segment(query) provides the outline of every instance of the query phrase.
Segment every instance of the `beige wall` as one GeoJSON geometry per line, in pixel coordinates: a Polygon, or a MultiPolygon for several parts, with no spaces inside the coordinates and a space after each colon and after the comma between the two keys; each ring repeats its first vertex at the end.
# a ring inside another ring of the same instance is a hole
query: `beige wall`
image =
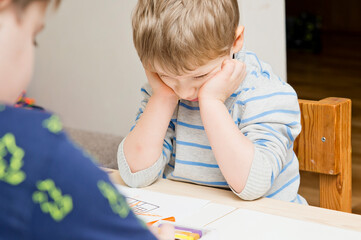
{"type": "MultiPolygon", "coordinates": [[[[130,22],[131,11],[135,4],[135,0],[108,1],[96,0],[63,0],[61,7],[56,13],[50,13],[45,31],[38,37],[39,47],[36,53],[36,66],[33,81],[28,92],[30,96],[35,98],[38,104],[58,113],[63,120],[64,124],[71,127],[107,133],[111,133],[125,136],[132,124],[140,101],[140,87],[146,80],[143,70],[133,47],[130,22]]],[[[251,50],[256,51],[261,58],[272,65],[279,76],[286,77],[285,63],[284,0],[238,0],[242,4],[243,22],[246,26],[246,47],[251,50]]]]}
{"type": "Polygon", "coordinates": [[[242,18],[243,23],[245,26],[245,34],[246,48],[256,52],[259,58],[271,65],[276,74],[278,74],[282,79],[287,80],[286,67],[286,44],[285,21],[285,0],[237,0],[241,6],[242,18]]]}

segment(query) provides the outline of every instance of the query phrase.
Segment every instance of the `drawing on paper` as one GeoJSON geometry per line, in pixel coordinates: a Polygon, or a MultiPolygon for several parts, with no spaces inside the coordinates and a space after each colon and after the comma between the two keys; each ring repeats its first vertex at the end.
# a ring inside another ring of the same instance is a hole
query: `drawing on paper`
{"type": "Polygon", "coordinates": [[[151,212],[159,208],[159,206],[154,204],[150,203],[144,201],[129,197],[126,197],[126,199],[129,205],[133,211],[136,215],[148,216],[157,217],[162,217],[159,215],[151,214],[151,212]]]}

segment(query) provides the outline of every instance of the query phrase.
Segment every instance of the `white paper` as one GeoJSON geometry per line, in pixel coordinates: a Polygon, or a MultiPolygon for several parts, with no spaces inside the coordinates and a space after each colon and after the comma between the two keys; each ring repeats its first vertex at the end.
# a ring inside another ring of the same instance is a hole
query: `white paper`
{"type": "Polygon", "coordinates": [[[344,239],[361,239],[361,232],[343,229],[317,223],[293,219],[264,213],[260,212],[242,209],[237,210],[206,226],[206,227],[215,228],[220,234],[221,240],[236,239],[255,239],[259,240],[268,239],[286,240],[293,239],[299,240],[316,239],[325,239],[329,240],[333,239],[337,240],[344,239]]]}
{"type": "Polygon", "coordinates": [[[198,211],[194,212],[191,216],[181,221],[178,221],[179,224],[189,225],[194,227],[201,228],[219,219],[233,211],[237,209],[236,208],[231,206],[221,204],[213,203],[210,202],[205,206],[198,211]]]}
{"type": "Polygon", "coordinates": [[[209,201],[200,199],[166,194],[135,188],[131,188],[119,185],[116,185],[119,191],[125,196],[128,202],[133,211],[138,216],[147,223],[171,217],[174,217],[176,222],[185,220],[201,209],[210,202],[209,201]]]}

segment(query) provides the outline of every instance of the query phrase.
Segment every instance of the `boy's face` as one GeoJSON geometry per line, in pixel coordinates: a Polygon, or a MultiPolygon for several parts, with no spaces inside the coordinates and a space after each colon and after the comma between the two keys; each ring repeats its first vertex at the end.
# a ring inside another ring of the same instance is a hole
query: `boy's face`
{"type": "Polygon", "coordinates": [[[169,74],[162,70],[163,69],[158,68],[156,72],[164,83],[173,90],[180,99],[191,101],[198,101],[198,94],[199,90],[203,84],[213,77],[217,72],[221,70],[222,63],[227,59],[231,59],[231,56],[224,56],[215,59],[200,67],[199,67],[193,71],[177,76],[169,74]]]}
{"type": "Polygon", "coordinates": [[[23,90],[25,90],[32,76],[33,70],[35,38],[44,26],[45,11],[46,9],[47,3],[39,1],[32,2],[23,10],[19,13],[15,6],[11,2],[6,5],[2,4],[0,11],[0,94],[0,101],[11,104],[15,102],[17,98],[23,90]]]}

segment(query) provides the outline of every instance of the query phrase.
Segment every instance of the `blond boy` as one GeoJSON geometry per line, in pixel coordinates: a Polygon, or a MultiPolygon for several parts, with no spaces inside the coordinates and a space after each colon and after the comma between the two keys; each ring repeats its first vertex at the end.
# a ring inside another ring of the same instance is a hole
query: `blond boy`
{"type": "Polygon", "coordinates": [[[307,203],[304,199],[297,194],[300,180],[298,162],[292,148],[294,140],[300,132],[300,114],[297,97],[293,89],[273,72],[270,66],[260,61],[254,53],[245,51],[243,47],[244,27],[238,25],[239,19],[237,0],[139,0],[133,14],[133,38],[136,49],[145,69],[148,82],[142,89],[143,99],[134,127],[120,145],[118,152],[118,163],[121,176],[127,184],[133,187],[141,187],[151,184],[159,178],[164,178],[223,188],[229,188],[242,199],[251,200],[261,197],[268,197],[292,202],[307,203]]]}
{"type": "MultiPolygon", "coordinates": [[[[44,15],[50,0],[0,0],[0,239],[14,240],[23,239],[78,239],[97,239],[101,240],[120,239],[156,239],[149,231],[135,216],[130,210],[124,199],[112,184],[107,175],[102,171],[80,150],[72,144],[62,130],[62,126],[57,117],[48,113],[15,108],[12,106],[20,94],[27,86],[32,75],[35,38],[44,26],[44,15]]],[[[172,227],[162,231],[163,239],[173,239],[174,233],[172,227]]],[[[54,0],[57,5],[61,0],[54,0]]]]}

